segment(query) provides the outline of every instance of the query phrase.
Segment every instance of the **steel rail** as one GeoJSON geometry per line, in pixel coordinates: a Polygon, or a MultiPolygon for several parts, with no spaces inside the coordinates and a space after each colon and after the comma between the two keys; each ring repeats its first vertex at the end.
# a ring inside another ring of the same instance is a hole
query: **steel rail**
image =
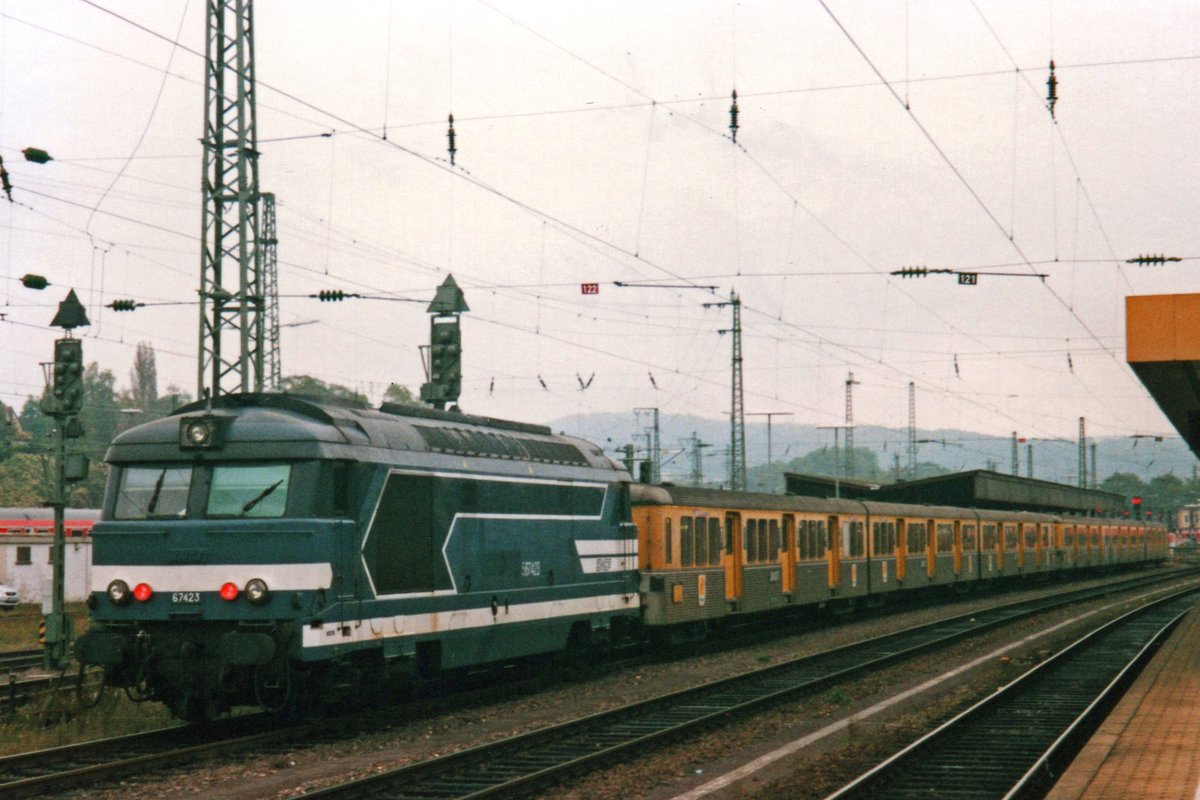
{"type": "MultiPolygon", "coordinates": [[[[281,741],[292,747],[305,743],[305,738],[351,737],[365,730],[386,729],[401,721],[444,711],[448,704],[462,705],[464,697],[476,699],[497,689],[491,685],[446,697],[411,703],[398,714],[395,709],[373,721],[370,714],[324,721],[317,729],[309,725],[292,725],[265,732],[255,726],[265,721],[262,714],[227,719],[205,726],[178,725],[137,734],[0,757],[0,797],[19,797],[60,790],[83,783],[92,784],[165,764],[173,765],[218,752],[254,751],[281,741]]],[[[1165,575],[1160,574],[1139,576],[1046,599],[1007,604],[945,620],[949,624],[957,620],[969,633],[982,630],[981,615],[992,613],[1008,614],[1033,602],[1069,603],[1085,596],[1096,596],[1188,576],[1184,570],[1165,575]]],[[[871,640],[886,650],[895,648],[887,643],[895,634],[871,640]]],[[[510,697],[512,693],[511,681],[499,685],[510,697]]]]}
{"type": "Polygon", "coordinates": [[[749,712],[882,667],[1032,615],[1155,581],[1145,578],[991,608],[919,626],[578,719],[301,795],[308,800],[376,796],[407,800],[431,798],[473,800],[527,793],[597,769],[633,751],[640,753],[664,741],[690,735],[742,713],[749,712]]]}
{"type": "Polygon", "coordinates": [[[948,800],[1041,797],[1124,693],[1169,632],[1195,604],[1196,589],[1181,591],[1132,611],[1087,634],[1001,689],[917,740],[826,798],[830,800],[909,800],[913,798],[948,800]]]}

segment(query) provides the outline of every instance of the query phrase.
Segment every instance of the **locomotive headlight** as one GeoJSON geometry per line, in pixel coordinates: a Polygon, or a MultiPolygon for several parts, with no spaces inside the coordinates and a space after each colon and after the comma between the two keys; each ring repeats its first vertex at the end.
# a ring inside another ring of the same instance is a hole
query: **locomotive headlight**
{"type": "Polygon", "coordinates": [[[128,603],[131,596],[128,584],[122,580],[116,579],[111,582],[107,587],[106,592],[109,599],[113,604],[120,606],[128,603]]]}
{"type": "Polygon", "coordinates": [[[184,431],[185,440],[193,447],[204,447],[210,440],[212,436],[212,429],[206,420],[195,420],[186,424],[184,431]]]}
{"type": "Polygon", "coordinates": [[[180,448],[187,450],[219,450],[222,446],[225,432],[232,422],[232,417],[220,414],[206,413],[199,416],[191,416],[182,418],[179,422],[178,434],[180,448]]]}
{"type": "Polygon", "coordinates": [[[247,599],[254,604],[262,604],[266,602],[268,598],[268,588],[265,582],[257,577],[248,581],[244,589],[247,599]]]}

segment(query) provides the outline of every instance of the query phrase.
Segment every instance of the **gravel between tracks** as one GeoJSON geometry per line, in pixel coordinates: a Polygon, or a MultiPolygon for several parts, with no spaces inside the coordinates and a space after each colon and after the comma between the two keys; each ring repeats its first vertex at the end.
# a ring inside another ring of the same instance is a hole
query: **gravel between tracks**
{"type": "MultiPolygon", "coordinates": [[[[670,663],[615,668],[611,675],[579,685],[560,686],[532,695],[405,724],[385,733],[365,733],[350,740],[302,747],[281,755],[240,758],[230,757],[192,764],[177,773],[130,779],[110,787],[86,789],[66,796],[122,800],[165,800],[188,797],[215,797],[243,800],[292,797],[308,790],[444,754],[671,691],[705,683],[778,662],[951,615],[996,604],[996,597],[904,612],[880,618],[847,620],[843,624],[733,651],[693,657],[670,663]]],[[[773,712],[728,724],[702,737],[659,749],[635,763],[615,766],[601,774],[558,789],[545,797],[595,800],[603,798],[662,800],[706,781],[761,754],[1016,638],[1018,632],[1011,627],[875,674],[866,679],[788,704],[773,712]]],[[[934,723],[947,717],[1021,673],[1056,646],[1077,638],[1078,629],[1036,642],[966,676],[933,697],[921,697],[909,708],[852,728],[848,737],[824,742],[724,791],[715,797],[821,797],[934,723]]],[[[1001,602],[1011,602],[1047,593],[1043,590],[1006,593],[1001,602]]],[[[1082,606],[1049,615],[1055,622],[1081,613],[1082,606]]],[[[1088,608],[1113,601],[1087,603],[1088,608]]],[[[1096,624],[1094,616],[1080,626],[1096,624]]]]}

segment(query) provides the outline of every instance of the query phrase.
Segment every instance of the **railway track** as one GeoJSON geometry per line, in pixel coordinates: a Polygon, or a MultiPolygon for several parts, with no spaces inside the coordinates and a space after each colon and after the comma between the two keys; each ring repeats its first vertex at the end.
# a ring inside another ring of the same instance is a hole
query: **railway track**
{"type": "Polygon", "coordinates": [[[13,651],[0,653],[0,672],[10,673],[23,671],[41,666],[43,662],[43,649],[13,651]]]}
{"type": "Polygon", "coordinates": [[[825,800],[916,800],[975,800],[985,798],[1040,798],[1084,744],[1173,627],[1196,604],[1195,590],[1165,598],[1128,614],[1091,633],[844,787],[825,800]]]}
{"type": "MultiPolygon", "coordinates": [[[[0,796],[7,798],[32,796],[85,784],[93,785],[120,777],[225,753],[265,752],[354,736],[365,731],[386,729],[399,722],[446,711],[449,704],[464,705],[463,694],[409,704],[401,714],[394,709],[385,715],[327,720],[318,724],[281,726],[263,715],[248,715],[205,726],[180,725],[134,735],[101,740],[0,758],[0,796]]],[[[1169,576],[1143,576],[1035,600],[1009,604],[901,632],[756,672],[757,687],[752,689],[727,681],[672,695],[685,710],[664,707],[645,719],[632,721],[623,728],[614,717],[617,729],[637,734],[644,731],[647,740],[668,735],[672,725],[687,723],[701,724],[782,695],[813,688],[842,677],[1059,606],[1185,576],[1177,572],[1169,576]],[[718,704],[712,696],[719,688],[722,698],[718,704]]],[[[551,744],[579,723],[571,723],[539,732],[551,744]]],[[[421,765],[422,770],[439,770],[465,755],[461,753],[421,765]]],[[[524,738],[510,741],[518,752],[530,744],[524,738]]],[[[509,697],[514,690],[507,682],[500,687],[509,697]]],[[[339,796],[358,796],[355,788],[339,796]]],[[[542,759],[526,762],[540,767],[542,759]]],[[[600,717],[588,718],[595,723],[604,722],[600,717]]],[[[486,696],[489,688],[475,690],[486,696]]]]}
{"type": "Polygon", "coordinates": [[[1072,591],[1055,597],[1009,605],[925,625],[620,708],[302,795],[306,799],[386,797],[393,800],[508,797],[542,790],[600,768],[633,752],[641,753],[655,744],[693,734],[737,714],[763,707],[774,707],[781,701],[827,685],[1051,609],[1117,592],[1116,588],[1072,591]]]}

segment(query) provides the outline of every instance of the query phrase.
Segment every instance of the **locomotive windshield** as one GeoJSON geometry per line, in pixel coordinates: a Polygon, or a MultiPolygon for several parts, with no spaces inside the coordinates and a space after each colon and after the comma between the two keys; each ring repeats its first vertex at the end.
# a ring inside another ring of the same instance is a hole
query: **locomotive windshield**
{"type": "Polygon", "coordinates": [[[218,465],[213,468],[211,485],[206,510],[206,517],[282,517],[286,511],[288,489],[291,475],[291,464],[239,464],[235,465],[218,465]]]}
{"type": "Polygon", "coordinates": [[[132,467],[124,469],[121,474],[121,481],[114,511],[115,519],[144,519],[156,517],[182,517],[186,511],[192,473],[191,466],[154,466],[150,467],[132,467]]]}

